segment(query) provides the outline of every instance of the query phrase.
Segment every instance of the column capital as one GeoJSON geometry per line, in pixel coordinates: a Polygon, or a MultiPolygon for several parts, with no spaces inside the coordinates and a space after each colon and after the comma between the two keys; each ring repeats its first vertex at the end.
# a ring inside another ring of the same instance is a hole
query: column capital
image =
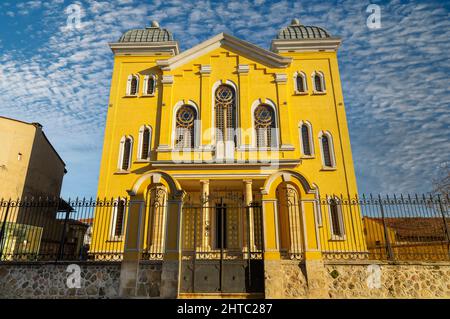
{"type": "Polygon", "coordinates": [[[250,179],[244,179],[243,182],[245,184],[252,184],[252,181],[254,180],[250,179]]]}
{"type": "Polygon", "coordinates": [[[210,180],[208,179],[202,179],[204,180],[200,180],[198,181],[202,184],[209,184],[210,180]]]}

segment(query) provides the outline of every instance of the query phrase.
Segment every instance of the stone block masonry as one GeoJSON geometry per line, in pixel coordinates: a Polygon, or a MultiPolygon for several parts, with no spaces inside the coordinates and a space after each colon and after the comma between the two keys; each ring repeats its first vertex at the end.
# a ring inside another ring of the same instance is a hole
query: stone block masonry
{"type": "Polygon", "coordinates": [[[304,263],[297,261],[270,261],[265,264],[265,290],[266,298],[294,298],[298,299],[311,298],[351,299],[364,298],[383,298],[396,299],[419,298],[435,298],[446,299],[450,298],[450,263],[441,263],[437,262],[429,263],[415,263],[411,262],[391,263],[376,261],[326,261],[321,264],[312,264],[306,267],[304,263]],[[317,284],[318,274],[320,274],[320,285],[317,284]],[[317,295],[318,287],[320,294],[317,295]]]}
{"type": "MultiPolygon", "coordinates": [[[[67,284],[67,280],[71,274],[66,268],[72,263],[48,263],[37,262],[33,263],[8,263],[0,264],[0,298],[48,298],[52,299],[69,298],[119,298],[120,262],[87,262],[73,263],[80,267],[80,288],[69,288],[67,284]]],[[[138,278],[138,289],[140,297],[159,297],[159,292],[161,272],[161,263],[142,263],[140,267],[138,278]]]]}
{"type": "MultiPolygon", "coordinates": [[[[377,261],[328,261],[306,264],[304,262],[291,260],[273,261],[266,260],[265,265],[265,277],[260,279],[265,281],[265,298],[285,298],[289,299],[322,298],[338,299],[343,298],[450,298],[450,263],[446,262],[421,263],[405,262],[396,264],[377,261]]],[[[0,298],[120,298],[119,293],[121,262],[90,262],[76,263],[80,268],[80,288],[68,288],[67,281],[71,273],[66,270],[70,263],[49,263],[36,262],[32,263],[0,263],[0,298]]],[[[176,298],[176,271],[163,271],[162,262],[149,261],[140,263],[138,274],[135,298],[176,298]]]]}

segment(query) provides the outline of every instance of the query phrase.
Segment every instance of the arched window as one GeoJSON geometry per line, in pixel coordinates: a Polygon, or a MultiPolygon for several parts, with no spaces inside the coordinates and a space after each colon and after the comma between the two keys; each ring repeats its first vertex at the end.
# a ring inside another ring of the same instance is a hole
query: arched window
{"type": "Polygon", "coordinates": [[[146,95],[154,95],[156,86],[156,76],[152,74],[150,75],[146,75],[144,81],[144,86],[143,90],[144,90],[143,94],[146,95]]]}
{"type": "Polygon", "coordinates": [[[306,93],[307,91],[307,86],[306,75],[302,72],[298,72],[295,76],[295,89],[296,93],[306,93]]]}
{"type": "Polygon", "coordinates": [[[256,135],[256,145],[258,148],[263,147],[269,147],[276,146],[276,136],[275,129],[276,127],[275,116],[273,108],[268,105],[263,104],[256,107],[254,112],[254,116],[256,135]]]}
{"type": "Polygon", "coordinates": [[[139,133],[139,141],[138,154],[138,158],[142,160],[146,160],[150,157],[151,141],[151,135],[152,131],[150,126],[146,125],[140,128],[139,133]]]}
{"type": "Polygon", "coordinates": [[[313,150],[312,131],[311,127],[308,123],[305,123],[301,124],[301,136],[302,150],[302,154],[305,156],[312,156],[313,154],[313,150]]]}
{"type": "Polygon", "coordinates": [[[126,94],[129,96],[136,96],[138,92],[139,86],[139,77],[136,75],[129,75],[127,83],[127,89],[126,94]]]}
{"type": "Polygon", "coordinates": [[[131,137],[125,136],[121,138],[121,140],[119,156],[119,169],[126,171],[129,170],[131,162],[132,148],[132,144],[133,142],[131,137]]]}
{"type": "Polygon", "coordinates": [[[215,117],[216,137],[216,141],[234,141],[236,146],[236,95],[235,91],[231,86],[227,85],[221,85],[216,89],[215,96],[215,117]]]}
{"type": "Polygon", "coordinates": [[[126,206],[126,200],[124,199],[120,199],[120,198],[114,202],[113,207],[112,225],[111,234],[113,238],[117,238],[123,236],[124,230],[124,223],[127,204],[126,206]]]}
{"type": "Polygon", "coordinates": [[[342,238],[344,235],[344,226],[342,213],[341,208],[341,206],[338,199],[336,198],[330,198],[328,202],[329,207],[330,225],[331,229],[332,239],[342,238]]]}
{"type": "Polygon", "coordinates": [[[313,75],[314,91],[317,93],[324,93],[325,91],[325,83],[324,76],[322,72],[314,72],[313,75]]]}
{"type": "Polygon", "coordinates": [[[197,118],[197,113],[194,107],[190,105],[182,105],[178,110],[176,114],[176,127],[175,134],[176,132],[175,141],[175,148],[179,149],[188,148],[195,148],[195,121],[197,118]]]}
{"type": "Polygon", "coordinates": [[[329,133],[325,133],[320,137],[321,141],[321,148],[322,152],[323,164],[326,167],[332,168],[335,167],[335,160],[334,155],[333,144],[331,136],[329,133]]]}

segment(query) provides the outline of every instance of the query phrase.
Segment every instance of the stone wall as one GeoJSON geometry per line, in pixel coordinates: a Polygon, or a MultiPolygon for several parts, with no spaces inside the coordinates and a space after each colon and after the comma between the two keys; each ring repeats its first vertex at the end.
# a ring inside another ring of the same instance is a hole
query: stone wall
{"type": "Polygon", "coordinates": [[[384,263],[377,261],[344,262],[330,261],[309,265],[300,262],[288,261],[272,261],[266,262],[265,271],[265,288],[266,298],[406,298],[450,298],[450,263],[384,263]],[[317,287],[318,274],[322,278],[321,287],[317,287]]]}
{"type": "Polygon", "coordinates": [[[305,265],[299,261],[283,260],[281,261],[265,261],[264,267],[265,275],[265,295],[270,298],[307,298],[308,290],[306,276],[305,265]]]}
{"type": "MultiPolygon", "coordinates": [[[[285,260],[281,261],[265,261],[265,294],[267,298],[450,298],[450,263],[383,263],[374,261],[344,262],[330,261],[306,264],[300,261],[285,260]]],[[[72,274],[66,270],[70,263],[14,263],[0,264],[0,298],[119,298],[119,290],[121,263],[89,262],[91,263],[78,263],[81,271],[80,288],[68,288],[67,280],[72,274]]],[[[168,264],[163,275],[162,262],[147,262],[140,263],[138,275],[136,296],[141,298],[176,297],[173,292],[177,272],[168,264]]]]}
{"type": "Polygon", "coordinates": [[[330,298],[450,298],[450,263],[403,263],[399,264],[377,263],[365,263],[361,264],[343,263],[339,264],[335,263],[328,263],[325,267],[329,275],[329,281],[328,288],[330,298]]]}
{"type": "MultiPolygon", "coordinates": [[[[81,273],[80,288],[69,288],[67,284],[67,280],[73,273],[66,271],[70,263],[14,263],[0,264],[0,298],[115,298],[119,297],[120,270],[121,262],[93,262],[75,263],[80,267],[81,273]]],[[[141,297],[159,297],[161,270],[161,263],[149,263],[142,262],[140,268],[138,278],[138,290],[141,297]]]]}

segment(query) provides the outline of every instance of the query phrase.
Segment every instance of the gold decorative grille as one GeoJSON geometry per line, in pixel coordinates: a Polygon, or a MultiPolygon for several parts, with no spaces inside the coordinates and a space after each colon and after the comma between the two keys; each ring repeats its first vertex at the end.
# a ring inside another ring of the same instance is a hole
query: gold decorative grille
{"type": "Polygon", "coordinates": [[[272,144],[272,130],[275,126],[275,120],[272,108],[266,105],[259,105],[255,110],[255,123],[257,147],[270,147],[272,144]]]}
{"type": "Polygon", "coordinates": [[[234,89],[227,85],[222,85],[217,88],[215,95],[216,128],[217,132],[217,141],[226,141],[235,140],[234,134],[236,127],[236,111],[235,94],[234,89]]]}
{"type": "Polygon", "coordinates": [[[176,120],[176,135],[175,148],[194,148],[194,124],[196,117],[196,112],[194,108],[188,105],[184,105],[177,111],[176,120]]]}

